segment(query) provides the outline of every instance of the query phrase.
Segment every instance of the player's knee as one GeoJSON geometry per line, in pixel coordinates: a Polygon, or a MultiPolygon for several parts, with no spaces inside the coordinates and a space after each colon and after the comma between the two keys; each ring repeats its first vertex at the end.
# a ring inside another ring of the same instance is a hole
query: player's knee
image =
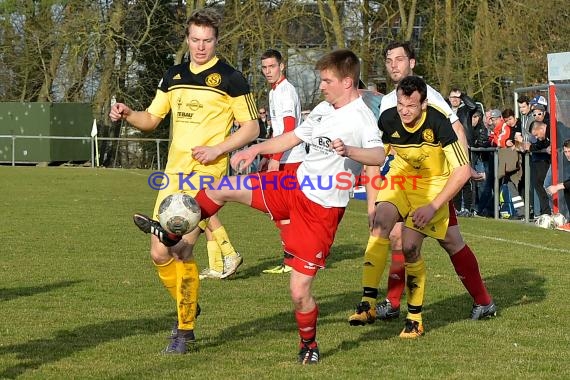
{"type": "Polygon", "coordinates": [[[415,262],[419,259],[420,255],[420,251],[419,246],[413,243],[404,243],[402,247],[402,250],[404,254],[406,262],[415,262]]]}
{"type": "Polygon", "coordinates": [[[150,254],[151,258],[156,265],[161,265],[165,264],[170,261],[172,257],[169,253],[167,247],[163,247],[155,246],[154,243],[151,247],[150,254]]]}
{"type": "Polygon", "coordinates": [[[303,309],[306,304],[310,298],[310,294],[305,290],[301,288],[297,287],[291,287],[290,290],[291,299],[295,307],[295,309],[303,309]]]}

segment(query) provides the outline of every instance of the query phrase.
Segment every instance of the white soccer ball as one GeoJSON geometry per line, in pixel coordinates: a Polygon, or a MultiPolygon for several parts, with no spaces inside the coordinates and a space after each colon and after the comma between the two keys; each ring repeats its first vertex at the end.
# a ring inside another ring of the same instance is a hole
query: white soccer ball
{"type": "Polygon", "coordinates": [[[196,228],[201,219],[201,214],[200,207],[192,196],[182,193],[176,193],[168,196],[162,201],[159,207],[159,221],[162,227],[171,233],[181,236],[190,232],[196,228]]]}
{"type": "Polygon", "coordinates": [[[544,214],[542,215],[541,215],[536,219],[535,224],[539,227],[547,229],[554,228],[554,222],[550,214],[544,214]]]}
{"type": "Polygon", "coordinates": [[[560,213],[555,213],[557,214],[552,215],[551,220],[552,218],[553,228],[556,228],[561,226],[567,223],[567,221],[564,215],[560,213]]]}

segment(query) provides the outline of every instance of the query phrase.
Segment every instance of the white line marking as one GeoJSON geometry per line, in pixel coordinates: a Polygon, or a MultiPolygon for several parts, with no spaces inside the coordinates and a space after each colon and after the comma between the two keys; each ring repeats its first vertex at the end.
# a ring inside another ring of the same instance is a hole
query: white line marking
{"type": "MultiPolygon", "coordinates": [[[[479,234],[475,234],[467,232],[461,231],[462,235],[483,240],[491,240],[513,244],[532,248],[545,251],[549,251],[565,253],[570,253],[570,250],[566,249],[545,247],[544,245],[541,245],[524,242],[507,239],[503,238],[487,236],[482,236],[479,234]]],[[[363,216],[366,216],[366,214],[361,212],[355,211],[346,208],[345,212],[356,214],[363,216]]]]}

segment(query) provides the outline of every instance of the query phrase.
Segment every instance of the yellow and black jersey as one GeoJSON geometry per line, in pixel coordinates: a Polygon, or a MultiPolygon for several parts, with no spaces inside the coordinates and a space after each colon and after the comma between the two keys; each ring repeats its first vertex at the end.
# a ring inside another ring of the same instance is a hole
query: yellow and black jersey
{"type": "Polygon", "coordinates": [[[432,106],[428,106],[415,126],[407,127],[402,123],[396,107],[388,109],[382,113],[378,121],[379,128],[382,132],[382,138],[388,155],[391,148],[396,154],[395,158],[390,164],[390,174],[395,173],[417,176],[424,179],[435,177],[447,177],[454,168],[468,164],[468,159],[465,152],[461,146],[447,116],[442,113],[432,106]]]}
{"type": "MultiPolygon", "coordinates": [[[[219,144],[228,136],[234,119],[243,122],[257,119],[257,108],[248,83],[241,73],[226,63],[215,57],[208,63],[200,67],[200,71],[194,72],[188,62],[173,66],[165,74],[159,84],[156,95],[147,111],[163,119],[170,111],[173,124],[173,133],[166,171],[188,173],[195,170],[200,164],[191,160],[191,149],[196,146],[210,146],[219,144]]],[[[227,156],[222,156],[217,162],[209,165],[218,166],[217,170],[210,166],[211,175],[215,175],[219,172],[224,173],[227,165],[227,156]]]]}

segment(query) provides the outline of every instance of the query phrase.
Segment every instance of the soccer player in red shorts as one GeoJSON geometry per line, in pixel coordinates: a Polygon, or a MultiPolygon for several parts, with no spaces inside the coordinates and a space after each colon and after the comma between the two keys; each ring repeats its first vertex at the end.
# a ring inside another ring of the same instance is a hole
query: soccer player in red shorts
{"type": "Polygon", "coordinates": [[[320,73],[320,88],[325,100],[315,107],[304,122],[293,130],[234,154],[231,160],[232,166],[237,169],[248,166],[260,154],[270,154],[284,151],[304,142],[310,145],[309,153],[296,171],[282,171],[258,173],[243,177],[238,176],[226,178],[223,186],[216,187],[220,182],[214,183],[211,188],[200,191],[196,196],[204,219],[214,214],[228,201],[239,202],[269,214],[273,220],[291,220],[287,228],[282,230],[282,238],[287,256],[286,263],[291,266],[290,289],[300,339],[298,361],[303,364],[317,364],[320,358],[316,338],[318,306],[311,292],[311,286],[318,269],[324,268],[337,229],[349,200],[349,193],[362,169],[362,164],[379,166],[385,160],[385,153],[375,118],[360,96],[357,89],[360,72],[359,58],[351,50],[341,49],[325,55],[315,64],[320,73]]]}

